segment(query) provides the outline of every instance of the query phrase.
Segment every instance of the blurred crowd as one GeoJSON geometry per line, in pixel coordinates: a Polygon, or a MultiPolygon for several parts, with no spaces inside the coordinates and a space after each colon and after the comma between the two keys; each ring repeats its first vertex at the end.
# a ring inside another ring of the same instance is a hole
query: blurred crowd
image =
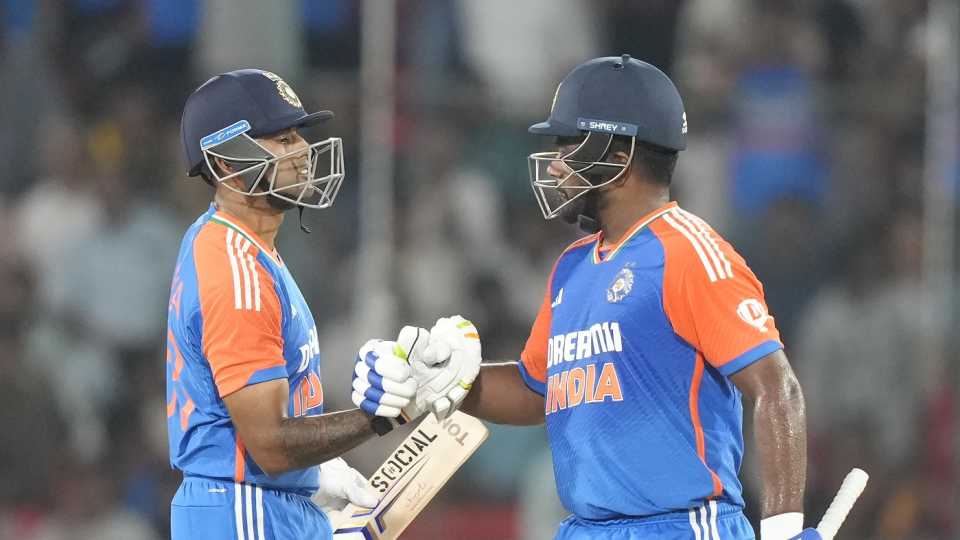
{"type": "MultiPolygon", "coordinates": [[[[461,313],[477,322],[488,359],[517,359],[535,314],[553,259],[578,231],[542,219],[527,182],[525,157],[550,143],[528,135],[525,127],[546,115],[557,82],[573,65],[592,57],[627,52],[670,73],[684,97],[691,132],[674,180],[674,197],[732,241],[758,274],[807,397],[810,441],[808,516],[820,516],[847,470],[858,465],[872,473],[872,484],[841,535],[850,539],[929,540],[958,537],[958,364],[952,354],[953,290],[931,296],[922,289],[926,2],[922,0],[397,0],[396,108],[394,122],[396,271],[391,276],[400,322],[430,326],[437,316],[461,313]]],[[[180,479],[168,466],[164,415],[164,334],[168,289],[181,234],[210,201],[209,187],[185,176],[179,141],[179,112],[189,92],[216,72],[260,66],[287,78],[307,106],[338,113],[321,135],[343,137],[348,176],[334,208],[303,216],[315,232],[303,235],[291,213],[277,243],[312,306],[320,330],[327,410],[349,407],[347,387],[355,349],[370,330],[355,327],[353,315],[364,298],[357,285],[359,181],[360,140],[361,1],[347,0],[260,2],[250,0],[0,0],[0,162],[0,352],[0,539],[150,539],[168,536],[169,501],[180,479]]],[[[544,430],[494,427],[490,439],[415,524],[408,538],[549,539],[564,512],[556,500],[544,430]]],[[[354,451],[347,459],[368,473],[396,440],[354,451]]],[[[759,487],[748,436],[744,481],[755,496],[759,487]]]]}

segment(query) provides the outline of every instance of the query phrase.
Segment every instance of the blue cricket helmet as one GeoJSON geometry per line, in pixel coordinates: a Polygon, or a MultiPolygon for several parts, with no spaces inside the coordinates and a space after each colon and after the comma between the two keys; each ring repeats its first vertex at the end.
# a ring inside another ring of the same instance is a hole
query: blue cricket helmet
{"type": "Polygon", "coordinates": [[[601,57],[580,64],[565,77],[556,90],[549,118],[530,127],[528,131],[532,134],[570,137],[584,135],[587,131],[635,137],[640,141],[674,151],[680,151],[686,148],[687,123],[682,100],[673,82],[661,71],[652,65],[625,55],[617,57],[601,57]]]}
{"type": "Polygon", "coordinates": [[[284,80],[271,72],[258,69],[243,69],[220,74],[208,80],[190,95],[184,107],[181,124],[181,137],[190,177],[198,175],[205,160],[201,151],[201,139],[222,129],[244,120],[251,124],[247,134],[254,138],[294,127],[308,126],[335,117],[332,111],[319,111],[308,115],[298,97],[284,80]]]}
{"type": "Polygon", "coordinates": [[[532,134],[571,138],[578,141],[577,147],[562,155],[557,151],[533,153],[528,158],[530,182],[544,217],[549,220],[562,214],[569,222],[579,214],[595,220],[591,208],[585,206],[586,195],[619,179],[629,170],[638,142],[650,145],[659,152],[673,154],[686,148],[687,120],[679,93],[670,79],[656,67],[625,54],[618,57],[604,57],[591,60],[577,66],[561,81],[554,95],[549,118],[529,127],[532,134]],[[610,158],[617,137],[629,142],[626,163],[610,158]]]}
{"type": "Polygon", "coordinates": [[[228,188],[250,196],[272,196],[271,202],[282,201],[281,207],[298,207],[325,208],[332,205],[344,177],[342,139],[332,137],[282,155],[274,155],[254,139],[292,128],[312,125],[334,117],[331,111],[306,112],[298,96],[284,80],[272,72],[256,69],[243,69],[220,74],[207,81],[192,93],[185,104],[181,124],[181,138],[189,176],[197,176],[205,171],[217,184],[236,177],[243,179],[243,190],[226,183],[228,188]],[[295,181],[286,185],[278,181],[276,163],[290,159],[301,173],[295,181]],[[214,159],[222,159],[234,172],[223,175],[213,165],[214,159]]]}

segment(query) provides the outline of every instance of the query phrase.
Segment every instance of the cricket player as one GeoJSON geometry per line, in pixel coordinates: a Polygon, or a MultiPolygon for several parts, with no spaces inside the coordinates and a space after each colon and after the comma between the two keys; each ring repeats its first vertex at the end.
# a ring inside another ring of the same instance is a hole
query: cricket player
{"type": "Polygon", "coordinates": [[[742,258],[709,224],[670,201],[670,180],[679,152],[686,148],[687,121],[680,95],[668,77],[653,66],[626,55],[593,59],[575,68],[558,86],[548,120],[529,127],[532,134],[552,137],[557,150],[529,156],[531,183],[545,217],[578,223],[591,234],[571,244],[555,262],[538,315],[518,363],[485,364],[462,405],[463,411],[497,423],[523,425],[546,424],[560,498],[572,515],[560,525],[557,539],[746,540],[755,536],[743,513],[744,500],[738,474],[744,450],[742,420],[744,398],[755,425],[755,451],[761,468],[761,539],[820,538],[812,528],[802,532],[806,452],[804,399],[764,299],[763,287],[742,258]]]}
{"type": "Polygon", "coordinates": [[[337,457],[361,443],[391,430],[403,418],[415,418],[435,406],[440,413],[462,399],[479,366],[479,358],[465,369],[462,355],[448,347],[428,364],[419,361],[430,342],[427,332],[405,327],[398,342],[371,340],[359,350],[352,389],[358,409],[324,414],[324,388],[317,331],[311,311],[274,243],[286,210],[331,207],[344,177],[342,142],[336,137],[308,144],[297,129],[334,117],[328,110],[307,114],[294,90],[276,74],[260,70],[238,70],[216,76],[198,88],[187,100],[182,117],[181,136],[190,176],[200,176],[215,189],[212,205],[185,233],[176,265],[168,309],[166,376],[170,465],[183,472],[183,481],[172,501],[171,522],[173,540],[198,539],[210,540],[325,539],[332,537],[327,513],[351,503],[372,508],[378,502],[361,475],[337,457]]]}

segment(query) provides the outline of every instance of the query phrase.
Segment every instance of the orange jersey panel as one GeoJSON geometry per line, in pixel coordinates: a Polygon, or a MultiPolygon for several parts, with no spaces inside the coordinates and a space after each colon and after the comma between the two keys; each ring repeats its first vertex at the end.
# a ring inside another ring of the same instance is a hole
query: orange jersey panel
{"type": "Polygon", "coordinates": [[[259,249],[242,235],[232,229],[216,223],[208,223],[197,235],[194,251],[203,324],[203,352],[210,364],[219,395],[224,397],[242,388],[255,372],[275,367],[284,367],[281,304],[274,287],[272,276],[256,260],[259,249]]]}
{"type": "Polygon", "coordinates": [[[545,295],[524,348],[521,354],[521,364],[528,375],[540,383],[546,383],[547,357],[548,340],[550,336],[551,322],[551,306],[554,300],[551,296],[552,281],[557,264],[564,254],[573,249],[590,244],[597,239],[597,235],[593,234],[575,241],[565,249],[555,263],[548,279],[545,295]]]}
{"type": "Polygon", "coordinates": [[[767,341],[780,342],[780,335],[765,303],[762,285],[741,256],[707,224],[702,219],[679,208],[675,209],[649,225],[664,247],[664,268],[663,301],[665,311],[677,334],[699,351],[710,364],[719,369],[738,358],[744,353],[767,341]]]}

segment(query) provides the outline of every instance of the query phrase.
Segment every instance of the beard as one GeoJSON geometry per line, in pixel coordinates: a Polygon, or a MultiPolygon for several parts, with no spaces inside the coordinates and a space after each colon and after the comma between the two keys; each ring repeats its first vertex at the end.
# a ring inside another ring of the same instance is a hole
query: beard
{"type": "Polygon", "coordinates": [[[306,186],[300,186],[291,189],[297,190],[296,193],[286,193],[286,189],[290,188],[276,190],[267,196],[268,203],[275,209],[285,211],[301,205],[277,196],[276,192],[296,200],[298,197],[302,204],[318,204],[322,196],[322,192],[314,186],[308,185],[306,186]],[[302,197],[300,195],[305,191],[302,197]]]}
{"type": "Polygon", "coordinates": [[[596,190],[592,190],[574,200],[562,208],[559,215],[564,222],[571,224],[576,224],[582,231],[592,234],[600,230],[600,221],[598,216],[599,194],[596,190]]]}

